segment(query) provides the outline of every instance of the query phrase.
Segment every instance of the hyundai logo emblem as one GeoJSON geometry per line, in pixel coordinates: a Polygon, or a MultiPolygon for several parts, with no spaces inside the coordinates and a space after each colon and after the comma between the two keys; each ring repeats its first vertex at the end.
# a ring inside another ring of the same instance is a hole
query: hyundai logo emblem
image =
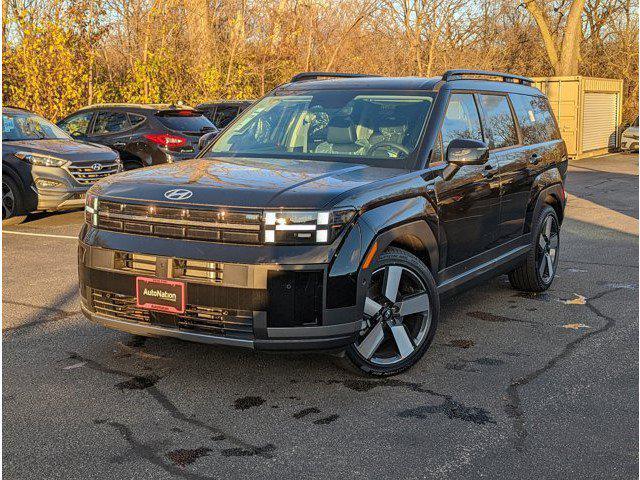
{"type": "Polygon", "coordinates": [[[190,198],[193,196],[193,192],[191,190],[183,189],[173,189],[165,192],[164,194],[165,198],[172,200],[185,200],[190,198]]]}
{"type": "Polygon", "coordinates": [[[102,168],[102,164],[98,163],[94,163],[91,167],[94,171],[100,171],[102,168]]]}

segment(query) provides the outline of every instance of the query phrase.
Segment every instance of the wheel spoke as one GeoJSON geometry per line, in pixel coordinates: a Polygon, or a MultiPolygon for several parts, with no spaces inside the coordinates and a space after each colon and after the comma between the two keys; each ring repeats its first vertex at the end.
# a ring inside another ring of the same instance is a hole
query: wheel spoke
{"type": "Polygon", "coordinates": [[[539,273],[542,278],[544,277],[547,265],[546,258],[547,254],[545,253],[542,257],[540,262],[539,269],[539,273]]]}
{"type": "Polygon", "coordinates": [[[369,316],[372,317],[376,315],[382,308],[382,306],[378,303],[366,296],[364,308],[364,313],[369,316]]]}
{"type": "Polygon", "coordinates": [[[552,260],[555,261],[556,254],[557,250],[555,248],[551,248],[553,249],[550,249],[549,254],[550,255],[552,260]]]}
{"type": "Polygon", "coordinates": [[[545,230],[544,228],[546,238],[549,239],[551,236],[551,231],[553,220],[554,219],[550,216],[548,216],[545,222],[545,230]]]}
{"type": "Polygon", "coordinates": [[[356,347],[359,352],[365,359],[369,360],[373,355],[383,341],[385,336],[383,326],[383,322],[377,323],[365,337],[361,343],[356,347]]]}
{"type": "Polygon", "coordinates": [[[545,257],[547,265],[548,273],[549,278],[551,278],[553,276],[554,270],[553,261],[550,254],[546,254],[545,257]]]}
{"type": "Polygon", "coordinates": [[[390,266],[385,270],[384,285],[384,293],[386,298],[392,302],[395,302],[397,298],[400,281],[402,274],[402,267],[396,266],[390,266]]]}
{"type": "Polygon", "coordinates": [[[414,347],[404,325],[391,325],[391,330],[396,344],[401,357],[405,358],[411,354],[414,350],[414,347]]]}
{"type": "Polygon", "coordinates": [[[407,298],[402,301],[397,303],[396,306],[400,308],[398,314],[403,317],[404,316],[427,311],[429,308],[429,298],[427,294],[423,293],[407,298]]]}
{"type": "Polygon", "coordinates": [[[545,234],[541,234],[539,237],[539,245],[543,250],[546,248],[547,240],[544,235],[545,234]]]}

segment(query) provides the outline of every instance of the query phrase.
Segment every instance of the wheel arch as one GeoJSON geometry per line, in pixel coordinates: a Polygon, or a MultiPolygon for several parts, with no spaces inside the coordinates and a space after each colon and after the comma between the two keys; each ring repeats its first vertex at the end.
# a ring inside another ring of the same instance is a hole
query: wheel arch
{"type": "Polygon", "coordinates": [[[543,205],[550,205],[555,211],[561,225],[564,217],[564,209],[566,201],[562,175],[556,167],[540,174],[535,181],[531,192],[531,196],[526,211],[524,233],[531,232],[533,223],[543,205]]]}

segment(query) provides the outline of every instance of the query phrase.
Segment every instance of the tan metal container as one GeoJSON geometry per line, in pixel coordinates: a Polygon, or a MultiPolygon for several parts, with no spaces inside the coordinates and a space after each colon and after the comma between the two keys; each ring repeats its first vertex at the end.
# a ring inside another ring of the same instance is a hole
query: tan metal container
{"type": "Polygon", "coordinates": [[[546,94],[558,121],[562,137],[565,141],[570,158],[581,158],[602,154],[615,149],[619,146],[619,138],[621,131],[623,83],[622,79],[610,79],[576,76],[565,77],[534,77],[534,86],[546,94]]]}

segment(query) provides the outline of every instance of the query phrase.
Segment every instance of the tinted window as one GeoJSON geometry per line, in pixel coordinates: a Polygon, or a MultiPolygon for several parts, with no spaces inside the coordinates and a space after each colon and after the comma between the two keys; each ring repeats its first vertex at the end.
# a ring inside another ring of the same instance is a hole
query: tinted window
{"type": "Polygon", "coordinates": [[[114,112],[98,112],[93,129],[93,134],[98,135],[116,133],[130,128],[129,120],[126,113],[114,112]]]}
{"type": "Polygon", "coordinates": [[[540,143],[560,138],[554,119],[547,100],[543,97],[515,94],[511,94],[510,96],[518,119],[523,138],[523,143],[527,145],[540,143]]]}
{"type": "Polygon", "coordinates": [[[452,94],[450,98],[449,103],[441,129],[442,137],[442,148],[445,153],[451,140],[458,138],[468,139],[483,140],[478,111],[472,94],[452,94]]]}
{"type": "Polygon", "coordinates": [[[175,114],[162,114],[157,116],[158,120],[169,129],[184,132],[202,133],[210,130],[216,127],[204,115],[181,114],[177,113],[175,114]]]}
{"type": "Polygon", "coordinates": [[[144,122],[146,118],[143,116],[129,113],[128,115],[131,126],[134,127],[144,122]]]}
{"type": "Polygon", "coordinates": [[[237,116],[238,112],[238,107],[234,106],[218,106],[214,118],[213,123],[219,128],[223,128],[229,123],[237,116]]]}
{"type": "Polygon", "coordinates": [[[87,112],[74,115],[58,123],[58,126],[73,136],[83,136],[87,135],[88,130],[91,119],[93,115],[93,112],[87,112]]]}
{"type": "Polygon", "coordinates": [[[393,168],[403,164],[396,159],[406,158],[415,150],[433,101],[433,95],[426,93],[406,93],[395,91],[315,90],[281,95],[275,95],[266,97],[248,109],[218,137],[208,154],[212,156],[222,155],[313,159],[317,158],[336,157],[343,161],[360,162],[364,159],[385,159],[385,164],[393,168]]]}
{"type": "Polygon", "coordinates": [[[502,148],[518,144],[517,132],[511,110],[506,96],[498,95],[480,95],[480,100],[485,113],[487,122],[486,129],[492,138],[493,142],[493,148],[502,148]]]}
{"type": "Polygon", "coordinates": [[[64,139],[70,138],[65,132],[44,118],[31,113],[26,112],[24,113],[3,113],[2,118],[2,141],[31,140],[64,139]]]}

